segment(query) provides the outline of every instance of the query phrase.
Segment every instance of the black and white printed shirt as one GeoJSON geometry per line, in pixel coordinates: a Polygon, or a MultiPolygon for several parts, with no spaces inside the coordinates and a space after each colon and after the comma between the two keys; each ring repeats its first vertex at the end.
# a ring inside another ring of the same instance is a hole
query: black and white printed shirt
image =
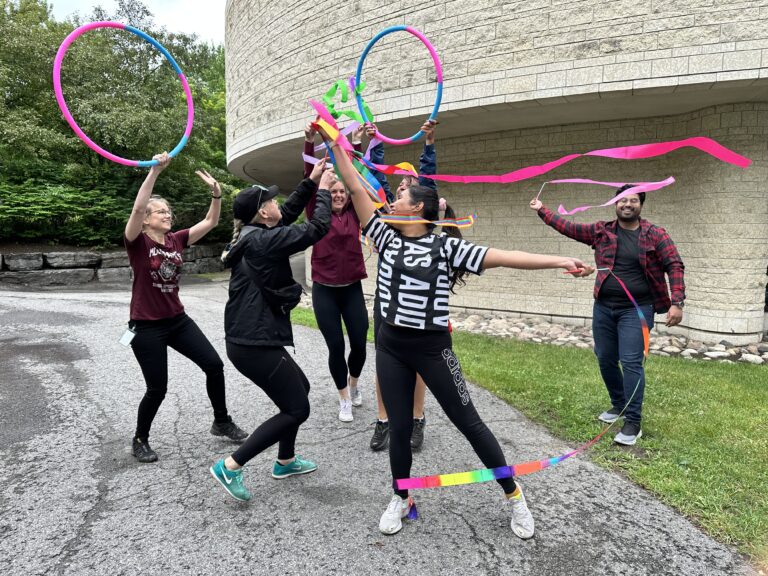
{"type": "Polygon", "coordinates": [[[463,239],[430,233],[419,237],[406,237],[393,227],[381,221],[380,216],[375,212],[362,231],[375,243],[379,253],[379,261],[376,288],[382,319],[389,324],[416,329],[448,331],[449,311],[448,307],[450,275],[453,270],[464,270],[476,274],[482,274],[482,264],[488,248],[475,245],[463,239]]]}

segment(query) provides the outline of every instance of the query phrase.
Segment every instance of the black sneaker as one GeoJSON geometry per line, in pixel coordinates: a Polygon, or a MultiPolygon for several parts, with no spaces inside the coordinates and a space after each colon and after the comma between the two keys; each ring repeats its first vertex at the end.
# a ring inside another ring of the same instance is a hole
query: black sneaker
{"type": "Polygon", "coordinates": [[[232,421],[231,417],[228,417],[228,420],[224,422],[218,422],[214,421],[210,430],[210,433],[215,436],[225,436],[231,440],[240,443],[248,437],[247,433],[241,429],[232,421]]]}
{"type": "Polygon", "coordinates": [[[156,453],[149,445],[147,439],[138,438],[134,437],[132,444],[132,452],[139,462],[145,463],[149,463],[157,461],[158,457],[156,453]]]}
{"type": "Polygon", "coordinates": [[[379,451],[384,449],[388,446],[389,436],[389,423],[377,420],[375,426],[374,434],[370,443],[370,448],[375,451],[379,451]]]}
{"type": "Polygon", "coordinates": [[[636,422],[625,422],[620,432],[615,436],[614,441],[619,444],[627,446],[633,446],[636,442],[642,435],[640,423],[636,422]]]}
{"type": "Polygon", "coordinates": [[[420,419],[414,418],[414,423],[411,437],[410,442],[412,450],[416,450],[420,449],[423,443],[424,437],[424,429],[426,422],[425,416],[420,419]]]}

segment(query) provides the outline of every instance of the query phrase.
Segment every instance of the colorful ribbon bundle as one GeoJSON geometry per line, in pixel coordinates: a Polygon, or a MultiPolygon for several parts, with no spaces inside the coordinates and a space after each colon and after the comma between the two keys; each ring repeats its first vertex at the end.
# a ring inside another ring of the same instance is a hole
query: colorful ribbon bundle
{"type": "MultiPolygon", "coordinates": [[[[406,490],[453,486],[485,482],[493,480],[526,475],[549,468],[585,451],[599,441],[616,423],[630,404],[640,385],[640,378],[632,394],[615,422],[607,426],[596,436],[576,449],[559,456],[521,463],[509,466],[455,473],[400,479],[394,481],[395,488],[399,490],[406,490]]],[[[606,271],[618,281],[638,313],[643,333],[644,343],[644,358],[648,358],[650,334],[648,324],[642,311],[624,283],[608,268],[598,268],[597,271],[606,271]]]]}

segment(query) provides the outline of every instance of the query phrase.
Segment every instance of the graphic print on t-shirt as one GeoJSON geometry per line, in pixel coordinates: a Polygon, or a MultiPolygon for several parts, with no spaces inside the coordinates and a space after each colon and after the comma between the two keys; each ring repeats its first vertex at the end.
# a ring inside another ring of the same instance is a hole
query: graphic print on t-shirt
{"type": "Polygon", "coordinates": [[[156,246],[152,246],[149,251],[149,270],[153,281],[152,286],[159,289],[164,293],[172,292],[178,288],[178,284],[182,263],[182,255],[177,251],[167,251],[156,246]]]}
{"type": "Polygon", "coordinates": [[[374,214],[363,232],[375,242],[379,252],[379,269],[377,279],[377,291],[382,319],[391,324],[408,328],[448,331],[449,321],[448,303],[451,271],[455,269],[464,270],[478,274],[482,272],[482,261],[488,248],[475,245],[465,240],[432,233],[414,238],[402,236],[396,229],[380,221],[379,216],[374,214]]]}

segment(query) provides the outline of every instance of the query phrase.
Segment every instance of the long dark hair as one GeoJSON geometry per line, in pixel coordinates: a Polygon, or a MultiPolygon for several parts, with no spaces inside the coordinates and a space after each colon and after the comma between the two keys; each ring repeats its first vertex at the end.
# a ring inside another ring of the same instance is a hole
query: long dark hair
{"type": "MultiPolygon", "coordinates": [[[[419,185],[410,185],[409,190],[412,205],[423,202],[422,217],[427,220],[434,221],[439,220],[439,199],[436,190],[431,188],[419,185]]],[[[466,284],[464,278],[468,273],[464,270],[452,270],[449,276],[450,282],[449,288],[452,293],[455,293],[454,288],[457,285],[462,286],[466,284]]],[[[457,227],[443,227],[442,231],[448,236],[461,239],[462,235],[460,231],[457,227]]],[[[455,218],[455,212],[446,202],[445,213],[445,218],[455,218]]],[[[427,224],[428,227],[432,232],[436,226],[433,224],[427,224]]]]}

